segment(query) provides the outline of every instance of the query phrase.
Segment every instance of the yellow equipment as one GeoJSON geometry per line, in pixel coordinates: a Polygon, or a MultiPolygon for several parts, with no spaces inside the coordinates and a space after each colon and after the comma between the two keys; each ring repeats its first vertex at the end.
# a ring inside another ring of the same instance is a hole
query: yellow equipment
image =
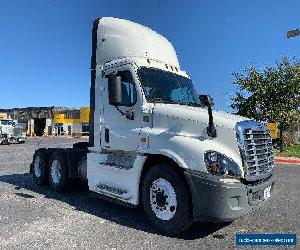
{"type": "Polygon", "coordinates": [[[0,119],[7,119],[8,117],[9,116],[5,113],[0,113],[0,119]]]}
{"type": "Polygon", "coordinates": [[[55,124],[60,123],[89,123],[89,119],[90,109],[89,107],[82,107],[84,108],[80,108],[80,117],[76,118],[66,118],[66,115],[63,113],[58,114],[54,114],[54,122],[55,124]]]}
{"type": "Polygon", "coordinates": [[[277,139],[278,137],[278,127],[276,122],[269,122],[267,125],[269,129],[271,137],[273,138],[271,139],[277,139]]]}

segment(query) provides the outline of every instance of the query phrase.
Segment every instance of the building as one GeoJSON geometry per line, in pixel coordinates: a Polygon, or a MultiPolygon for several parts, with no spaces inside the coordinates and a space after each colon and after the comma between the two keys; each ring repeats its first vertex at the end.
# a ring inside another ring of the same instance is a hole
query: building
{"type": "Polygon", "coordinates": [[[89,119],[90,111],[89,107],[84,107],[79,110],[63,110],[58,112],[54,114],[54,118],[53,120],[55,132],[56,135],[68,135],[77,136],[88,135],[89,129],[89,119]]]}
{"type": "Polygon", "coordinates": [[[84,107],[80,109],[73,109],[61,107],[28,107],[26,108],[0,109],[0,113],[2,113],[11,118],[18,121],[19,125],[23,127],[24,130],[28,136],[37,136],[60,135],[70,135],[75,136],[88,135],[89,113],[89,107],[84,107]]]}

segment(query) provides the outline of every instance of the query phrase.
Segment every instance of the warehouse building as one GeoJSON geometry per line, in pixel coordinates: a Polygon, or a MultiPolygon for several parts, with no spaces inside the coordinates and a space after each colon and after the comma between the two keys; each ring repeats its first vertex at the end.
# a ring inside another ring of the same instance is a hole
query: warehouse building
{"type": "Polygon", "coordinates": [[[23,127],[24,131],[26,131],[27,136],[48,136],[55,135],[59,136],[64,135],[77,136],[88,135],[89,113],[90,110],[89,107],[84,107],[80,109],[73,109],[61,107],[28,107],[26,108],[0,109],[0,113],[6,116],[18,121],[19,125],[23,127]]]}

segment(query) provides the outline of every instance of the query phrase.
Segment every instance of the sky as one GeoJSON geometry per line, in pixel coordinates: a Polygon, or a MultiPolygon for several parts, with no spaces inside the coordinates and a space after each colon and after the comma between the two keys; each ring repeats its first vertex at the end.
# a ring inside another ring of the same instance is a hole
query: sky
{"type": "Polygon", "coordinates": [[[36,106],[60,106],[76,108],[89,105],[90,67],[91,45],[91,30],[93,20],[99,17],[110,16],[127,19],[144,25],[156,31],[166,37],[174,46],[178,56],[181,68],[190,75],[199,94],[208,94],[213,97],[216,109],[230,111],[230,99],[233,95],[234,91],[232,72],[240,72],[251,65],[261,68],[266,64],[273,65],[284,56],[293,57],[300,60],[300,36],[295,38],[287,39],[286,32],[291,29],[300,28],[300,1],[261,0],[243,1],[220,0],[176,1],[163,0],[140,1],[112,0],[107,1],[87,0],[33,0],[29,1],[17,0],[0,0],[0,108],[6,108],[36,106]]]}

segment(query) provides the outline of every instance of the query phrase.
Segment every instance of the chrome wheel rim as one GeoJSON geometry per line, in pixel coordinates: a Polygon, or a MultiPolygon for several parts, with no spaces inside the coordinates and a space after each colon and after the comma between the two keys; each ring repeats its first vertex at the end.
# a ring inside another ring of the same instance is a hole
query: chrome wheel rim
{"type": "Polygon", "coordinates": [[[58,183],[60,182],[61,178],[61,168],[60,164],[58,160],[53,160],[52,164],[51,165],[51,173],[52,181],[57,184],[58,183]]]}
{"type": "Polygon", "coordinates": [[[150,201],[151,207],[157,218],[161,219],[162,220],[169,220],[173,218],[176,213],[177,205],[177,199],[175,191],[170,182],[162,178],[159,178],[153,182],[150,188],[150,201]]]}
{"type": "Polygon", "coordinates": [[[40,164],[41,161],[40,156],[38,156],[35,158],[34,165],[34,173],[36,177],[41,177],[42,173],[41,167],[40,164]]]}

